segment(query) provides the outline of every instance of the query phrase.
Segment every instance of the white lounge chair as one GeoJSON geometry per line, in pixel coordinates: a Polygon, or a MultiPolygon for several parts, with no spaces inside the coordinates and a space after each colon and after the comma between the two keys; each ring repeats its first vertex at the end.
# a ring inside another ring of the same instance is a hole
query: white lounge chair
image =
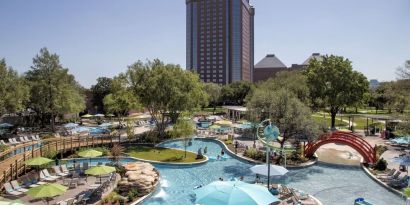
{"type": "Polygon", "coordinates": [[[24,143],[27,142],[24,138],[25,137],[19,137],[19,140],[24,143]]]}
{"type": "Polygon", "coordinates": [[[12,180],[14,181],[11,181],[11,184],[14,189],[14,190],[25,193],[26,191],[27,193],[28,189],[22,188],[16,180],[12,180]]]}
{"type": "Polygon", "coordinates": [[[4,140],[0,140],[0,144],[7,146],[11,145],[11,142],[10,144],[5,142],[4,140]]]}
{"type": "Polygon", "coordinates": [[[62,164],[64,165],[60,165],[61,169],[63,173],[68,174],[70,173],[66,165],[67,164],[62,164]]]}
{"type": "Polygon", "coordinates": [[[24,139],[28,142],[30,142],[33,141],[29,139],[28,136],[25,136],[24,139]]]}
{"type": "Polygon", "coordinates": [[[61,201],[57,202],[58,205],[72,205],[76,203],[77,201],[76,202],[75,198],[68,198],[68,199],[61,201]]]}
{"type": "Polygon", "coordinates": [[[57,176],[53,175],[50,174],[47,169],[43,169],[42,171],[45,176],[49,178],[52,178],[57,179],[61,178],[61,176],[57,176]]]}
{"type": "Polygon", "coordinates": [[[9,182],[8,182],[4,184],[4,188],[7,194],[13,196],[19,196],[23,195],[23,192],[21,192],[14,190],[9,182]]]}
{"type": "Polygon", "coordinates": [[[17,142],[15,138],[9,138],[9,143],[11,143],[13,145],[19,144],[19,142],[17,142]]]}
{"type": "Polygon", "coordinates": [[[56,174],[56,175],[64,177],[68,176],[68,173],[63,173],[60,168],[60,166],[53,166],[54,171],[56,174]]]}
{"type": "Polygon", "coordinates": [[[44,174],[41,170],[40,172],[40,180],[48,182],[54,182],[57,180],[54,178],[48,177],[45,175],[44,174]]]}

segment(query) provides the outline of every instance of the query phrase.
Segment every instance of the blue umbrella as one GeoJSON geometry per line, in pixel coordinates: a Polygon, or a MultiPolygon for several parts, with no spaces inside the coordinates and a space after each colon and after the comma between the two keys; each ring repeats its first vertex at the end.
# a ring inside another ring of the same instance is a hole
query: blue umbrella
{"type": "Polygon", "coordinates": [[[260,185],[251,184],[245,183],[241,181],[216,181],[209,184],[194,191],[196,195],[196,204],[211,205],[256,205],[263,204],[265,205],[280,201],[276,197],[271,194],[267,188],[260,185]]]}
{"type": "Polygon", "coordinates": [[[104,117],[106,115],[102,114],[97,114],[93,116],[97,117],[104,117]]]}
{"type": "Polygon", "coordinates": [[[68,123],[63,126],[66,128],[74,128],[80,125],[77,124],[75,123],[68,123]]]}
{"type": "Polygon", "coordinates": [[[1,125],[0,123],[0,128],[9,128],[15,126],[9,123],[2,123],[1,125]]]}

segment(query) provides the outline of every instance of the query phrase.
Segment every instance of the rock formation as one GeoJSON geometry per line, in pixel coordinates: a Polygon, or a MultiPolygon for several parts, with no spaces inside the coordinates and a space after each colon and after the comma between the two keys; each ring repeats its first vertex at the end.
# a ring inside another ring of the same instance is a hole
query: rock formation
{"type": "Polygon", "coordinates": [[[126,170],[125,177],[122,178],[118,185],[120,192],[127,192],[135,187],[138,191],[138,196],[140,197],[148,194],[155,189],[155,185],[159,179],[159,174],[151,164],[143,162],[133,162],[135,163],[130,163],[124,166],[125,170],[126,170]]]}

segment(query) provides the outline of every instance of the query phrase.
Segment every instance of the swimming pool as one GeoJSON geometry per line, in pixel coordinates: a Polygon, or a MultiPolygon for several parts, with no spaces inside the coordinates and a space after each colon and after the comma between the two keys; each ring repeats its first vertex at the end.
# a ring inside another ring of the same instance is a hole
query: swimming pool
{"type": "MultiPolygon", "coordinates": [[[[389,192],[371,179],[358,167],[331,166],[322,164],[318,164],[308,168],[292,170],[284,177],[273,179],[273,183],[282,183],[310,194],[321,200],[324,205],[351,205],[357,197],[363,197],[373,202],[378,205],[403,205],[406,203],[401,198],[389,192]]],[[[226,161],[210,161],[202,165],[186,166],[155,165],[161,175],[160,186],[154,195],[142,204],[147,205],[184,205],[195,204],[195,197],[193,191],[194,187],[203,184],[207,184],[221,177],[227,180],[233,177],[245,176],[245,181],[252,182],[255,180],[255,175],[251,173],[249,169],[252,165],[232,157],[228,157],[226,161]]],[[[195,139],[188,150],[196,152],[200,148],[208,147],[208,156],[215,156],[219,154],[222,148],[217,142],[199,139],[195,139]]],[[[159,145],[163,147],[177,148],[183,149],[182,141],[170,141],[159,145]]],[[[129,158],[124,158],[124,164],[133,160],[129,158]]],[[[96,159],[92,162],[96,164],[96,159]]]]}

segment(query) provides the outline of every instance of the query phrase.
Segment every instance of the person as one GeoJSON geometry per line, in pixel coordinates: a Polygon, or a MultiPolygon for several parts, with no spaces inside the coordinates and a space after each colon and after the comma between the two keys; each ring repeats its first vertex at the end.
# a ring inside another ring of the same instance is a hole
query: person
{"type": "Polygon", "coordinates": [[[244,180],[244,176],[241,176],[240,179],[240,181],[243,181],[244,180]]]}
{"type": "Polygon", "coordinates": [[[204,150],[204,154],[208,153],[207,152],[207,146],[205,146],[204,150]]]}
{"type": "Polygon", "coordinates": [[[221,159],[220,158],[220,155],[217,155],[217,160],[221,159]]]}
{"type": "Polygon", "coordinates": [[[223,181],[223,178],[221,177],[218,179],[221,181],[223,181]]]}
{"type": "Polygon", "coordinates": [[[260,178],[259,174],[256,174],[256,178],[255,183],[260,183],[260,178]]]}
{"type": "Polygon", "coordinates": [[[239,145],[238,141],[236,139],[235,144],[235,154],[237,154],[237,149],[239,145]]]}
{"type": "Polygon", "coordinates": [[[224,154],[224,150],[222,148],[221,153],[222,157],[224,154]]]}

